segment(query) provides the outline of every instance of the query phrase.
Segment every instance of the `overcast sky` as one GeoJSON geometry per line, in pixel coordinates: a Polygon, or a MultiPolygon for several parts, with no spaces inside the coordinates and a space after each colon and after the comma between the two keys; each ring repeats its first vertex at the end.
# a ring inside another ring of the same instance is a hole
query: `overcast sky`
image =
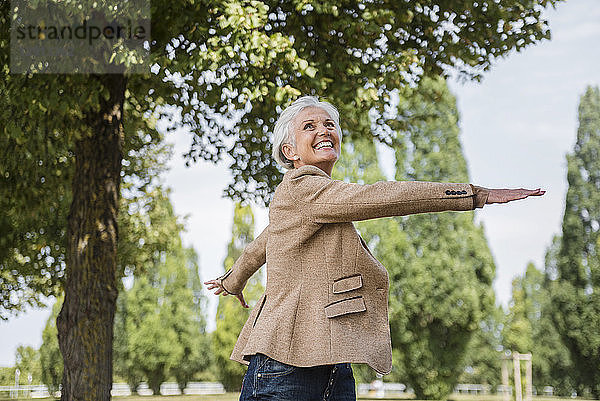
{"type": "MultiPolygon", "coordinates": [[[[547,191],[543,197],[514,202],[504,205],[489,205],[476,212],[477,220],[483,223],[486,235],[496,263],[496,278],[494,285],[498,302],[506,306],[510,300],[512,279],[523,272],[527,263],[532,260],[541,269],[545,250],[553,235],[560,232],[566,189],[566,153],[572,150],[577,128],[577,109],[579,98],[588,85],[600,85],[600,2],[596,0],[571,0],[547,12],[553,34],[553,39],[510,55],[496,64],[481,83],[449,83],[457,98],[460,114],[461,140],[469,168],[471,183],[494,188],[510,187],[541,188],[547,191]]],[[[186,169],[180,155],[188,148],[190,142],[188,133],[180,132],[170,138],[175,144],[176,155],[171,162],[171,170],[164,179],[172,189],[172,199],[176,212],[181,215],[189,215],[184,241],[195,248],[200,256],[201,280],[214,278],[223,271],[223,262],[231,231],[233,203],[222,197],[222,191],[230,179],[226,167],[200,163],[186,169]]],[[[20,344],[40,347],[42,330],[50,309],[32,310],[7,322],[0,322],[0,366],[13,365],[16,347],[20,344]]],[[[255,208],[257,234],[267,225],[267,211],[255,208]]],[[[215,296],[210,296],[209,329],[214,327],[215,296]]]]}

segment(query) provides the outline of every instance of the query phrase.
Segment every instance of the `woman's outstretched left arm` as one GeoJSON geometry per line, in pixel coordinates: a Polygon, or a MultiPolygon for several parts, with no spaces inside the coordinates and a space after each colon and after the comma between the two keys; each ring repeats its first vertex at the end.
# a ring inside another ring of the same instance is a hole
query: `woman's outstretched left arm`
{"type": "Polygon", "coordinates": [[[408,181],[380,181],[373,184],[365,184],[349,183],[332,179],[319,173],[318,168],[302,168],[289,181],[287,188],[289,196],[296,201],[302,215],[313,222],[321,224],[356,221],[385,217],[432,212],[472,210],[491,203],[503,203],[532,196],[544,194],[542,190],[508,189],[489,189],[465,183],[451,183],[408,181]]]}

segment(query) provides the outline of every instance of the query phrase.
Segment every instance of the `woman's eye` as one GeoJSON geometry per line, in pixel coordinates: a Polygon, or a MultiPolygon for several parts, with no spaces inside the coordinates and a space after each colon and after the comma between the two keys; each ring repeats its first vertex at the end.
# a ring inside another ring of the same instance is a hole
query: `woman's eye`
{"type": "Polygon", "coordinates": [[[308,129],[313,128],[313,124],[311,123],[307,123],[306,125],[305,123],[304,129],[308,129]]]}
{"type": "Polygon", "coordinates": [[[324,125],[327,127],[333,127],[335,126],[334,123],[330,122],[328,122],[324,125]]]}

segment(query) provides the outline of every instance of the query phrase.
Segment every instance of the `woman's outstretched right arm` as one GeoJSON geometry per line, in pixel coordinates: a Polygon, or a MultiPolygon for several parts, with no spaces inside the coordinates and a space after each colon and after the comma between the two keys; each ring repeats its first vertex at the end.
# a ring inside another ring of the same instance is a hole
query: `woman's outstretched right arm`
{"type": "Polygon", "coordinates": [[[221,276],[213,280],[206,281],[204,284],[211,290],[216,288],[215,295],[221,294],[226,295],[232,294],[236,296],[244,307],[248,307],[243,296],[242,291],[245,286],[247,281],[266,261],[266,245],[269,226],[267,226],[255,240],[248,244],[242,253],[235,262],[231,269],[221,276]]]}

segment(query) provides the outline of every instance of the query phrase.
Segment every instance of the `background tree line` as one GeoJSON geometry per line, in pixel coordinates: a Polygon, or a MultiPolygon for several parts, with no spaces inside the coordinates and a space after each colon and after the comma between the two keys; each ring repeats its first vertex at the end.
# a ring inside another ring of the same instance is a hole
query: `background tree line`
{"type": "MultiPolygon", "coordinates": [[[[554,386],[555,394],[568,396],[574,393],[598,397],[597,356],[598,276],[598,194],[600,170],[596,156],[600,153],[600,90],[590,87],[580,99],[578,136],[574,152],[568,156],[568,189],[562,234],[556,236],[548,249],[544,266],[539,269],[530,262],[523,276],[513,280],[512,298],[507,310],[495,306],[492,288],[494,265],[481,226],[473,223],[473,212],[430,214],[383,219],[357,223],[358,230],[391,274],[390,313],[395,369],[385,380],[403,382],[413,388],[420,399],[445,399],[458,382],[500,385],[500,357],[510,351],[533,353],[533,384],[540,393],[545,385],[554,386]]],[[[183,388],[189,380],[219,380],[230,390],[238,390],[245,368],[228,358],[248,313],[231,297],[219,297],[216,331],[206,334],[204,305],[195,252],[181,245],[182,224],[174,214],[166,191],[156,180],[143,191],[123,198],[123,225],[130,225],[139,240],[123,243],[122,254],[132,282],[120,292],[115,323],[114,361],[116,377],[134,386],[145,380],[156,393],[162,381],[175,380],[183,388]]],[[[412,125],[394,151],[395,179],[470,182],[461,149],[455,100],[443,79],[424,79],[407,100],[399,100],[396,119],[404,114],[421,115],[421,123],[412,125]]],[[[23,385],[31,372],[34,382],[44,381],[52,390],[58,388],[62,375],[55,319],[61,304],[59,298],[43,332],[43,344],[39,351],[29,347],[19,347],[16,358],[23,385]]],[[[334,178],[366,183],[384,179],[374,142],[369,139],[344,140],[343,154],[334,171],[334,178]]],[[[254,236],[254,219],[250,207],[235,205],[231,239],[223,269],[229,268],[254,236]]],[[[244,294],[251,306],[263,292],[261,271],[249,281],[244,294]]],[[[147,170],[159,173],[169,152],[163,147],[154,149],[154,165],[147,170]]],[[[360,364],[356,369],[358,381],[372,381],[375,373],[360,364]]],[[[14,369],[2,370],[2,383],[14,383],[14,369]]]]}
{"type": "Polygon", "coordinates": [[[553,385],[557,394],[568,396],[575,393],[600,398],[600,279],[600,260],[598,252],[600,244],[600,158],[600,91],[598,87],[588,87],[580,99],[578,111],[578,125],[576,142],[572,153],[567,155],[567,176],[568,186],[561,234],[554,237],[546,252],[544,265],[539,268],[530,263],[524,275],[513,280],[513,293],[509,309],[504,317],[500,310],[475,337],[478,350],[469,362],[473,372],[467,380],[497,384],[499,361],[489,350],[512,350],[522,353],[529,352],[533,353],[533,385],[540,389],[546,385],[553,385]]]}

